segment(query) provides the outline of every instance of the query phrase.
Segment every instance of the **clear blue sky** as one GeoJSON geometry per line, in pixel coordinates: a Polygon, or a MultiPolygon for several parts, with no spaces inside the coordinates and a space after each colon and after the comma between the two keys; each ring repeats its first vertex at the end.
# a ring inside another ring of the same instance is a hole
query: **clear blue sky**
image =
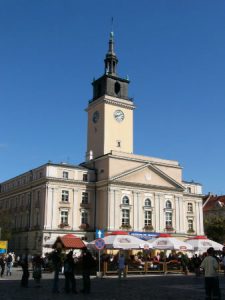
{"type": "Polygon", "coordinates": [[[193,180],[202,184],[205,193],[225,194],[225,2],[221,0],[142,0],[138,1],[122,0],[107,1],[103,0],[40,0],[36,1],[24,0],[0,0],[0,177],[0,182],[4,181],[45,163],[49,160],[56,163],[64,161],[76,164],[84,161],[86,146],[87,118],[85,109],[92,96],[92,80],[102,75],[104,70],[103,62],[108,46],[111,17],[114,16],[114,25],[116,53],[119,59],[118,70],[121,77],[128,75],[131,81],[129,95],[134,98],[137,108],[134,115],[134,153],[174,160],[178,160],[183,168],[183,180],[193,180]]]}

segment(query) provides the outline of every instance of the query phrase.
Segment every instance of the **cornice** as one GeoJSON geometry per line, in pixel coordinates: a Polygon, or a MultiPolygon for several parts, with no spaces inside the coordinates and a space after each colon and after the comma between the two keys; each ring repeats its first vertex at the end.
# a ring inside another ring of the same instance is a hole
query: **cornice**
{"type": "Polygon", "coordinates": [[[146,184],[140,183],[136,183],[121,181],[108,181],[108,184],[111,184],[115,186],[117,185],[122,186],[122,185],[126,187],[137,187],[145,189],[152,189],[168,191],[174,191],[179,192],[179,190],[182,194],[182,189],[173,187],[167,187],[156,185],[146,184]]]}
{"type": "Polygon", "coordinates": [[[126,99],[118,98],[112,96],[106,95],[104,95],[100,97],[100,98],[89,103],[89,105],[85,110],[87,113],[89,110],[89,109],[94,107],[99,104],[104,103],[113,105],[122,107],[127,109],[134,110],[136,107],[132,101],[126,99]]]}

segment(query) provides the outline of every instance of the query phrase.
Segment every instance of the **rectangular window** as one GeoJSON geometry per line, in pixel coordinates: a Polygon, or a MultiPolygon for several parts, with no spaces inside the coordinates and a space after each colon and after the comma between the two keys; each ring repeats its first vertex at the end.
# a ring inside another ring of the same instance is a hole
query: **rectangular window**
{"type": "Polygon", "coordinates": [[[30,218],[29,217],[29,213],[27,213],[26,218],[26,226],[29,227],[29,222],[30,218]]]}
{"type": "Polygon", "coordinates": [[[192,203],[188,203],[188,212],[193,212],[193,207],[192,203]]]}
{"type": "Polygon", "coordinates": [[[166,212],[166,216],[165,214],[166,220],[166,228],[171,228],[172,226],[172,213],[170,212],[166,212]]]}
{"type": "Polygon", "coordinates": [[[68,202],[69,200],[69,191],[65,190],[62,190],[62,200],[61,198],[62,202],[68,202]]]}
{"type": "Polygon", "coordinates": [[[121,146],[121,142],[122,141],[118,140],[116,142],[118,148],[122,147],[121,146]]]}
{"type": "Polygon", "coordinates": [[[130,211],[127,209],[122,209],[122,225],[130,225],[130,211]]]}
{"type": "Polygon", "coordinates": [[[63,177],[64,179],[68,179],[69,177],[69,173],[65,171],[63,171],[63,177]]]}
{"type": "Polygon", "coordinates": [[[81,224],[88,224],[88,212],[86,211],[82,211],[81,214],[81,224]]]}
{"type": "Polygon", "coordinates": [[[145,226],[152,225],[152,212],[150,211],[145,211],[145,215],[144,224],[145,226]]]}
{"type": "Polygon", "coordinates": [[[84,182],[88,181],[88,176],[86,172],[84,175],[83,173],[83,181],[86,181],[84,182]]]}
{"type": "Polygon", "coordinates": [[[68,225],[68,211],[64,210],[61,211],[61,217],[60,215],[61,220],[61,224],[68,225]]]}
{"type": "Polygon", "coordinates": [[[188,220],[188,229],[189,231],[193,231],[193,220],[188,220]]]}
{"type": "Polygon", "coordinates": [[[36,214],[36,226],[39,226],[39,211],[37,211],[36,214]]]}
{"type": "Polygon", "coordinates": [[[82,204],[88,204],[88,193],[86,192],[82,192],[82,204]]]}

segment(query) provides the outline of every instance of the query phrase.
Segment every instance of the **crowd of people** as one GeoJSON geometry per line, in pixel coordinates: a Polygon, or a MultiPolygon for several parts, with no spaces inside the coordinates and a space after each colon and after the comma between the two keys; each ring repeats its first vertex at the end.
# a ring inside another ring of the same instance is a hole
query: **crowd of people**
{"type": "MultiPolygon", "coordinates": [[[[122,256],[121,260],[124,261],[124,265],[128,265],[128,267],[135,266],[140,269],[144,269],[144,266],[146,262],[150,265],[153,269],[158,267],[160,263],[172,263],[181,265],[184,273],[186,274],[191,273],[195,273],[198,277],[202,272],[200,266],[202,262],[207,255],[207,252],[200,254],[196,254],[189,256],[183,252],[179,252],[171,251],[167,256],[165,251],[157,252],[149,250],[145,252],[139,252],[134,255],[133,254],[129,255],[127,254],[122,256]]],[[[120,256],[119,253],[115,254],[102,254],[102,260],[108,263],[114,269],[119,269],[118,264],[120,256]]],[[[217,260],[219,264],[220,268],[224,270],[224,276],[225,274],[225,246],[222,251],[214,252],[214,255],[217,260]]]]}
{"type": "MultiPolygon", "coordinates": [[[[67,254],[63,253],[61,247],[43,256],[38,255],[30,256],[27,248],[22,256],[17,256],[12,252],[0,255],[1,276],[12,276],[12,267],[17,265],[21,266],[22,270],[21,287],[28,287],[29,278],[31,273],[37,287],[40,287],[43,270],[54,272],[52,288],[52,293],[59,293],[59,274],[63,273],[65,278],[64,293],[78,293],[75,273],[81,273],[83,278],[83,288],[80,292],[89,294],[91,290],[91,282],[90,277],[92,270],[96,271],[97,259],[85,247],[79,257],[70,250],[67,254]]],[[[217,274],[219,267],[224,270],[225,276],[225,246],[222,252],[215,252],[213,248],[209,248],[206,253],[200,255],[194,254],[191,258],[181,252],[172,252],[166,256],[164,252],[156,252],[153,256],[151,251],[139,252],[133,255],[126,255],[122,252],[118,252],[116,255],[103,253],[101,257],[101,262],[107,262],[111,264],[115,264],[115,268],[117,269],[119,278],[126,277],[126,265],[135,264],[141,267],[147,262],[154,264],[162,262],[177,262],[182,265],[184,273],[193,272],[199,277],[203,272],[205,276],[205,288],[207,297],[211,299],[209,295],[214,294],[219,300],[219,282],[217,274]]]]}
{"type": "Polygon", "coordinates": [[[33,256],[30,255],[28,249],[25,249],[23,255],[16,257],[14,253],[10,253],[1,255],[0,257],[1,277],[5,276],[10,276],[12,273],[12,266],[20,266],[22,269],[21,287],[28,288],[29,278],[31,274],[35,282],[35,287],[41,287],[41,280],[43,271],[54,272],[52,288],[52,293],[59,293],[59,275],[60,273],[64,274],[65,279],[64,292],[67,293],[77,293],[76,279],[75,275],[79,267],[79,272],[81,272],[83,279],[83,287],[80,292],[88,295],[91,291],[91,283],[90,276],[93,268],[95,269],[96,264],[96,260],[92,255],[86,248],[82,250],[81,255],[78,256],[74,255],[73,251],[69,251],[67,254],[63,253],[61,248],[60,248],[46,254],[43,258],[41,255],[37,254],[33,256]]]}
{"type": "Polygon", "coordinates": [[[6,274],[6,276],[11,276],[12,274],[12,268],[15,261],[15,254],[10,252],[8,254],[4,254],[0,255],[0,260],[1,274],[0,272],[1,277],[3,277],[6,272],[6,274]],[[6,271],[5,273],[5,269],[6,271]]]}

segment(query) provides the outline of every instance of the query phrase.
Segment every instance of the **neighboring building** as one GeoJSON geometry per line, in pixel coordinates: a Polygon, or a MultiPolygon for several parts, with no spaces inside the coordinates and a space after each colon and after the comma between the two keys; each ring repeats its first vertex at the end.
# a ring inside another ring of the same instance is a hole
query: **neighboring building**
{"type": "Polygon", "coordinates": [[[88,128],[86,161],[79,166],[49,163],[5,182],[1,184],[0,201],[1,213],[8,214],[12,221],[13,237],[10,243],[10,247],[19,253],[27,246],[34,253],[38,251],[46,251],[42,246],[48,242],[65,233],[73,233],[88,240],[94,239],[94,233],[97,228],[109,231],[124,230],[142,232],[169,232],[181,239],[191,235],[203,235],[202,190],[201,184],[182,181],[182,168],[177,161],[163,159],[133,154],[133,112],[135,108],[133,100],[128,97],[128,90],[129,80],[121,78],[117,75],[117,66],[118,60],[114,50],[114,40],[113,33],[110,34],[109,49],[105,58],[105,72],[103,76],[93,82],[93,99],[89,102],[86,110],[88,115],[88,128]]]}
{"type": "Polygon", "coordinates": [[[203,211],[204,217],[213,216],[221,216],[225,217],[225,195],[217,196],[218,195],[208,194],[210,195],[206,195],[203,199],[203,211]]]}

